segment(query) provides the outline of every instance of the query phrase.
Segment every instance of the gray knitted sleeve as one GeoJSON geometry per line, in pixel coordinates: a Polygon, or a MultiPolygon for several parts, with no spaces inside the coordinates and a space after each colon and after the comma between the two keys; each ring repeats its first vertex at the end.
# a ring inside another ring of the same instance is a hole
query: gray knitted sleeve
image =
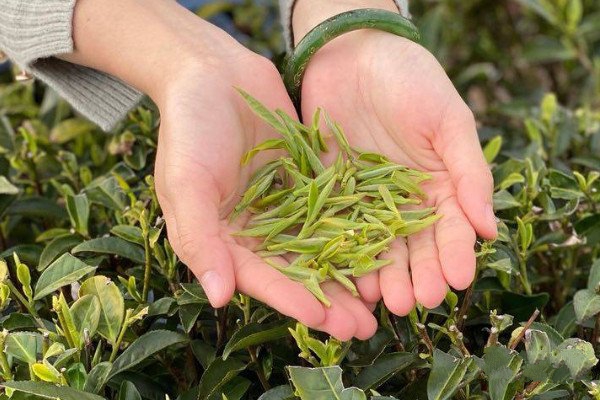
{"type": "MultiPolygon", "coordinates": [[[[72,36],[72,22],[75,0],[0,0],[0,49],[17,64],[53,88],[75,108],[82,114],[105,130],[110,130],[134,106],[139,102],[142,94],[115,77],[93,69],[62,61],[54,56],[72,52],[74,48],[72,36]]],[[[286,41],[289,50],[292,45],[291,16],[295,0],[279,0],[286,41]]],[[[395,0],[402,14],[409,17],[407,0],[395,0]]]]}
{"type": "Polygon", "coordinates": [[[141,93],[114,77],[95,70],[63,61],[52,56],[73,52],[72,21],[75,0],[0,0],[0,49],[15,63],[52,87],[76,109],[82,114],[105,130],[111,129],[141,99],[141,93]]]}

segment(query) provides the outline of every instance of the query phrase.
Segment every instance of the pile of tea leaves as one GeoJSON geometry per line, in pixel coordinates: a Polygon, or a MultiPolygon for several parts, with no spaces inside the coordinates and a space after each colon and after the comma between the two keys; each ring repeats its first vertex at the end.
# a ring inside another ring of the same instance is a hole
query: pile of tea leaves
{"type": "Polygon", "coordinates": [[[232,221],[245,211],[252,214],[244,230],[237,232],[238,236],[259,238],[262,242],[256,250],[268,263],[292,279],[301,282],[326,306],[331,304],[319,285],[328,280],[337,280],[355,296],[359,293],[350,277],[360,277],[391,263],[390,259],[377,259],[397,237],[406,237],[432,225],[439,217],[433,208],[413,207],[420,204],[426,196],[419,184],[431,178],[428,174],[397,164],[380,154],[359,151],[350,145],[340,126],[319,110],[315,113],[311,126],[304,125],[280,110],[272,112],[245,91],[240,92],[254,112],[276,130],[282,137],[267,140],[246,153],[242,160],[244,166],[259,152],[278,149],[284,152],[283,156],[262,166],[254,173],[242,198],[232,213],[232,221]],[[320,156],[329,150],[319,126],[322,114],[339,150],[334,162],[329,166],[323,165],[320,156]],[[272,260],[276,255],[292,261],[287,265],[280,265],[272,260]]]}

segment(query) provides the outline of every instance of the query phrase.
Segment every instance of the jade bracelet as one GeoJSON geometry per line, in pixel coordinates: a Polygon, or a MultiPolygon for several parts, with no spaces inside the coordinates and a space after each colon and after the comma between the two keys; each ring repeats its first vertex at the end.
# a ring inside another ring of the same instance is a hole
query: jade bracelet
{"type": "Polygon", "coordinates": [[[302,80],[310,59],[319,49],[332,40],[345,33],[361,29],[373,29],[380,30],[404,37],[416,42],[420,40],[418,29],[407,19],[397,13],[385,10],[366,8],[345,12],[329,18],[312,29],[298,44],[286,60],[284,70],[284,82],[288,92],[298,110],[300,109],[300,101],[302,80]]]}

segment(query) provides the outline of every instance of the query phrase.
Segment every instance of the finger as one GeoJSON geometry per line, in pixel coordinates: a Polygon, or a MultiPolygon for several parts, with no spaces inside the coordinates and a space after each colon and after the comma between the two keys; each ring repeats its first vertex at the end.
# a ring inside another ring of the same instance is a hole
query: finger
{"type": "Polygon", "coordinates": [[[381,256],[382,259],[386,259],[393,260],[393,263],[381,269],[379,282],[382,295],[386,307],[394,314],[400,316],[405,316],[412,310],[415,304],[415,298],[409,270],[408,253],[405,238],[400,238],[393,242],[388,252],[381,256]]]}
{"type": "Polygon", "coordinates": [[[185,177],[170,176],[167,184],[165,196],[172,211],[169,215],[176,227],[176,236],[172,242],[174,249],[181,259],[191,270],[198,279],[213,307],[221,307],[228,303],[234,293],[235,283],[232,260],[227,246],[221,234],[220,219],[217,205],[218,199],[202,190],[202,182],[206,182],[208,178],[198,171],[186,171],[185,177]]]}
{"type": "Polygon", "coordinates": [[[425,307],[430,309],[438,306],[444,300],[447,290],[447,285],[439,261],[437,247],[435,241],[433,228],[431,227],[408,237],[409,261],[415,297],[417,301],[425,307]]]}
{"type": "Polygon", "coordinates": [[[363,303],[368,310],[372,313],[374,312],[377,306],[377,303],[371,303],[363,301],[363,303]]]}
{"type": "Polygon", "coordinates": [[[345,309],[350,314],[354,321],[354,331],[350,337],[353,336],[361,340],[365,340],[373,336],[377,328],[377,321],[371,312],[360,299],[352,296],[350,292],[340,285],[335,282],[326,282],[322,286],[325,293],[331,301],[332,305],[336,305],[345,309]]]}
{"type": "Polygon", "coordinates": [[[374,303],[378,302],[381,298],[381,293],[379,285],[379,271],[374,271],[366,275],[356,279],[356,286],[362,299],[369,303],[374,303]]]}
{"type": "Polygon", "coordinates": [[[464,212],[475,229],[482,237],[489,239],[495,238],[497,234],[497,229],[492,200],[493,188],[493,179],[489,168],[482,153],[477,134],[475,121],[472,113],[465,104],[460,101],[460,105],[449,108],[443,122],[440,127],[440,131],[436,133],[433,145],[435,149],[441,156],[449,172],[457,193],[458,201],[464,212]]]}
{"type": "Polygon", "coordinates": [[[234,264],[237,287],[241,292],[270,306],[283,314],[291,317],[310,327],[317,329],[324,321],[326,317],[324,307],[301,283],[293,281],[274,268],[268,265],[254,253],[231,242],[230,246],[234,264]]]}
{"type": "Polygon", "coordinates": [[[476,263],[474,247],[476,239],[475,232],[454,197],[451,197],[438,206],[437,212],[443,216],[435,226],[435,237],[439,254],[439,258],[444,276],[449,285],[458,290],[466,289],[474,279],[476,263]]]}

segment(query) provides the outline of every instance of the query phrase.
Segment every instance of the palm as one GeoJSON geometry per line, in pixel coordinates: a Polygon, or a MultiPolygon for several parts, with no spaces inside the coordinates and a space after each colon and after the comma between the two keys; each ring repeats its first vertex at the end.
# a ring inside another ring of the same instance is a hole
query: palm
{"type": "Polygon", "coordinates": [[[233,239],[231,233],[241,229],[240,222],[231,224],[228,217],[245,189],[252,172],[268,161],[262,154],[254,158],[251,165],[242,167],[240,161],[245,152],[267,139],[278,135],[253,114],[232,85],[243,88],[271,108],[280,108],[293,115],[293,107],[274,67],[246,62],[248,79],[221,82],[215,78],[189,80],[178,92],[173,101],[161,109],[162,121],[156,165],[157,193],[166,218],[169,238],[177,253],[201,281],[214,306],[222,306],[228,302],[235,288],[312,327],[326,331],[345,340],[354,336],[366,338],[374,332],[376,322],[365,306],[335,285],[327,285],[326,291],[334,304],[327,310],[300,284],[290,280],[264,262],[251,251],[255,244],[233,239]],[[216,289],[213,280],[216,271],[222,278],[216,289]],[[341,304],[352,304],[349,310],[341,304]]]}
{"type": "MultiPolygon", "coordinates": [[[[404,240],[399,240],[386,256],[394,258],[394,263],[380,272],[380,279],[374,274],[358,282],[363,297],[373,301],[382,295],[389,308],[398,314],[407,314],[417,300],[428,308],[438,305],[446,295],[447,283],[458,289],[464,289],[471,282],[475,268],[474,242],[475,232],[472,226],[485,226],[474,216],[466,217],[462,209],[469,206],[469,201],[456,187],[468,184],[469,179],[457,179],[461,161],[453,150],[453,139],[472,143],[475,138],[475,127],[466,107],[435,58],[423,48],[407,40],[384,33],[362,31],[338,39],[316,54],[310,64],[304,79],[302,105],[306,119],[316,107],[322,107],[344,127],[351,143],[357,148],[380,152],[396,162],[428,172],[434,178],[423,187],[428,195],[425,206],[436,206],[443,218],[435,226],[409,238],[406,245],[404,240]],[[455,138],[447,132],[461,132],[455,138]]],[[[479,149],[471,154],[462,154],[469,162],[463,164],[485,166],[479,149]]],[[[489,171],[483,170],[481,181],[489,180],[489,171]]],[[[490,229],[477,229],[485,235],[494,236],[490,229]]]]}

